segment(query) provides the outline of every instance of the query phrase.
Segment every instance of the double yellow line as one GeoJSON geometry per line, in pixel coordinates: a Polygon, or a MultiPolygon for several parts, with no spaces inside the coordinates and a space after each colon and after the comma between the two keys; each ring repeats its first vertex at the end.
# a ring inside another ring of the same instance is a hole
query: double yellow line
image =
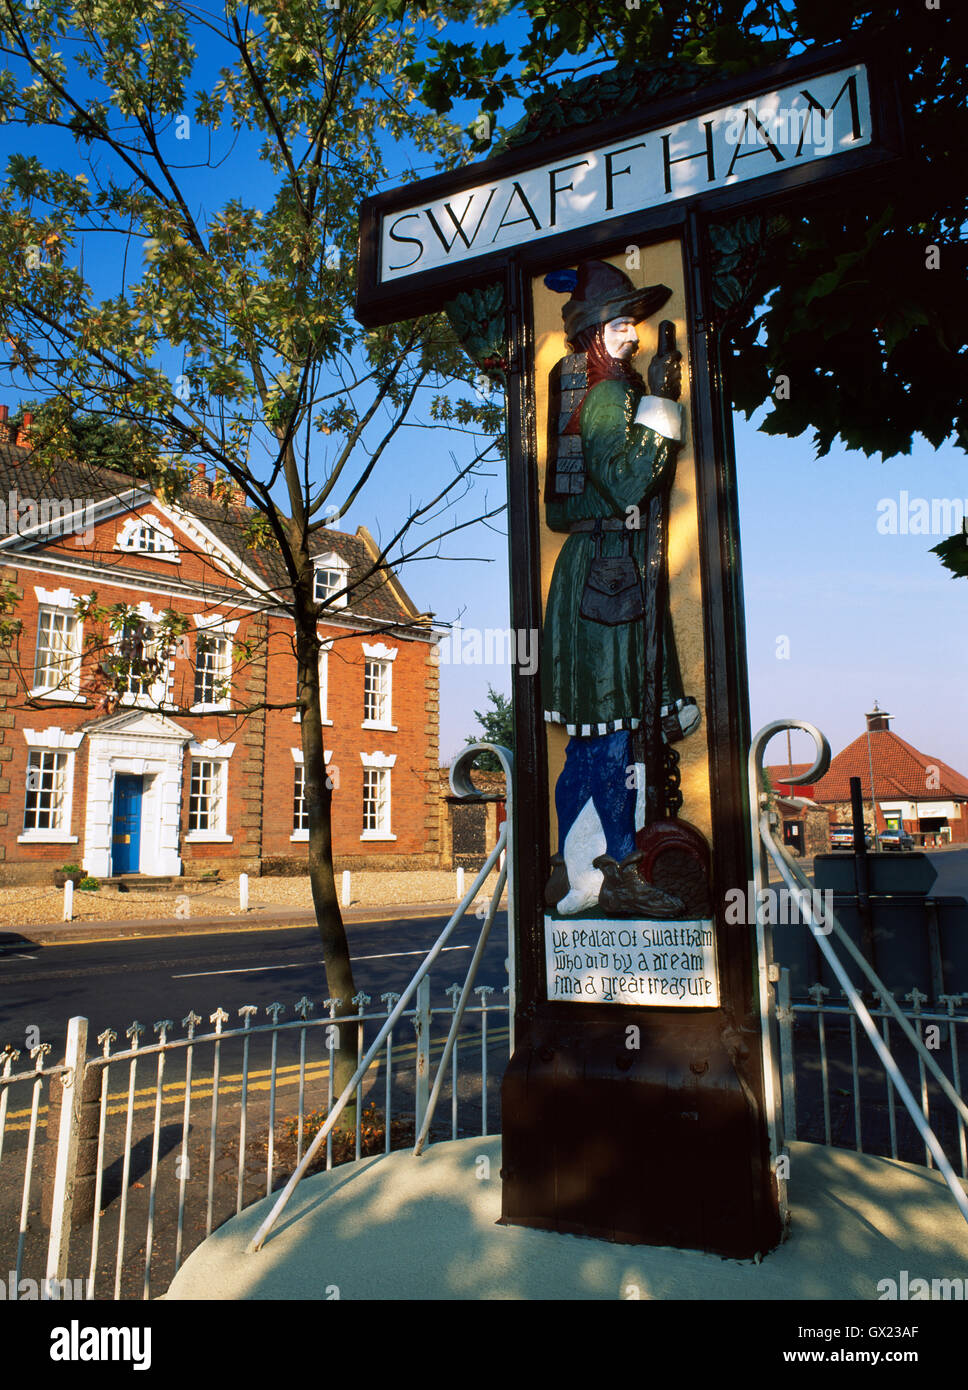
{"type": "MultiPolygon", "coordinates": [[[[185,1080],[162,1084],[162,1106],[184,1106],[185,1080]]],[[[275,1068],[275,1091],[299,1085],[300,1064],[275,1068]]],[[[273,1086],[271,1069],[248,1072],[246,1093],[268,1091],[273,1086]]],[[[329,1060],[306,1061],[303,1073],[305,1083],[325,1081],[329,1074],[329,1060]]],[[[157,1090],[156,1086],[136,1088],[132,1111],[155,1109],[157,1090]]],[[[8,1112],[5,1133],[28,1130],[31,1108],[8,1112]]],[[[211,1076],[192,1079],[191,1102],[211,1100],[213,1092],[211,1076]]],[[[128,1109],[128,1090],[109,1093],[107,1115],[125,1114],[128,1109]]],[[[220,1078],[219,1097],[241,1093],[243,1078],[241,1072],[220,1078]]],[[[415,1058],[417,1050],[416,1043],[394,1044],[392,1055],[393,1062],[415,1058]]],[[[509,1036],[509,1028],[488,1028],[488,1043],[506,1042],[509,1036]]],[[[480,1033],[467,1033],[458,1036],[458,1044],[480,1046],[480,1033]]],[[[444,1040],[431,1043],[431,1058],[439,1058],[443,1051],[444,1040]]],[[[370,1065],[369,1072],[377,1071],[386,1059],[382,1052],[370,1065]]],[[[47,1116],[49,1107],[45,1105],[38,1108],[38,1118],[47,1116]]],[[[159,1054],[145,1054],[144,1060],[148,1062],[159,1054]]],[[[130,1058],[116,1065],[130,1065],[130,1058]]]]}

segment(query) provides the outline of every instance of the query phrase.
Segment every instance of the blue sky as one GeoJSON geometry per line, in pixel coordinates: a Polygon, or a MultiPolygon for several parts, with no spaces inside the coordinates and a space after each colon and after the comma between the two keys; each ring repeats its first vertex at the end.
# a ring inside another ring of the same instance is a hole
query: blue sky
{"type": "MultiPolygon", "coordinates": [[[[826,733],[835,752],[865,729],[864,714],[875,701],[895,716],[891,728],[915,746],[968,773],[968,731],[964,716],[968,684],[967,581],[954,579],[930,550],[943,536],[880,533],[878,503],[907,491],[910,498],[959,498],[968,506],[968,472],[963,451],[948,445],[935,452],[925,441],[916,440],[911,455],[885,461],[838,449],[817,460],[807,435],[790,441],[761,435],[740,419],[736,431],[753,730],[772,719],[790,714],[813,721],[826,733]],[[777,637],[789,636],[789,660],[777,659],[777,637]]],[[[785,759],[785,739],[773,744],[776,762],[785,759]]],[[[810,740],[800,742],[800,757],[809,757],[810,740]]]]}

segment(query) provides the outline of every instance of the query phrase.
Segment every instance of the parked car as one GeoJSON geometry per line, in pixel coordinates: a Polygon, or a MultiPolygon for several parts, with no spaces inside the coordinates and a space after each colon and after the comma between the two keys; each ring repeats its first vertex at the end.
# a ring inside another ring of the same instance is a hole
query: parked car
{"type": "MultiPolygon", "coordinates": [[[[849,824],[837,824],[830,827],[830,841],[832,849],[845,849],[852,850],[854,841],[853,836],[853,826],[849,824]]],[[[869,850],[872,846],[872,839],[869,831],[865,826],[865,845],[869,850]]]]}
{"type": "Polygon", "coordinates": [[[878,845],[881,850],[888,851],[892,850],[903,851],[909,851],[914,849],[914,839],[909,833],[903,830],[891,829],[878,833],[878,845]]]}

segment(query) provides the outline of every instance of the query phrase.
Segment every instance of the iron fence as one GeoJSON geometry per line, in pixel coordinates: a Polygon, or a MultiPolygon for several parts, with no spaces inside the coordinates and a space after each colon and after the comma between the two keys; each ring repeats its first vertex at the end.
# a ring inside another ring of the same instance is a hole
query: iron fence
{"type": "MultiPolygon", "coordinates": [[[[508,817],[483,867],[403,992],[381,994],[384,1011],[370,1011],[371,998],[361,992],[350,1001],[355,1014],[338,998],[323,1001],[324,1014],[314,1019],[315,1003],[303,995],[285,1023],[283,1003],[266,1006],[271,1023],[258,1024],[255,1004],[240,1007],[241,1026],[225,1028],[231,1017],[220,1007],[209,1015],[210,1032],[197,1032],[204,1019],[192,1011],[182,1021],[184,1036],[174,1037],[170,1018],[154,1022],[155,1041],[141,1043],[147,1026],[135,1020],[125,1031],[129,1046],[112,1051],[119,1034],[109,1029],[99,1035],[100,1054],[88,1055],[88,1020],[70,1020],[64,1063],[45,1069],[46,1043],[33,1049],[34,1072],[13,1074],[14,1053],[5,1053],[0,1084],[0,1215],[0,1267],[15,1224],[4,1213],[4,1194],[19,1185],[22,1196],[15,1254],[9,1250],[14,1298],[20,1297],[24,1265],[46,1272],[41,1280],[28,1275],[26,1296],[74,1297],[79,1283],[84,1297],[150,1298],[154,1287],[169,1282],[193,1247],[244,1206],[284,1186],[260,1235],[274,1222],[299,1179],[315,1167],[409,1145],[417,1152],[432,1138],[488,1132],[492,1088],[501,1068],[488,1064],[492,1050],[513,1051],[514,980],[511,974],[502,999],[488,1002],[495,989],[474,982],[510,870],[511,754],[496,745],[480,744],[465,748],[451,770],[451,789],[461,799],[483,799],[469,776],[473,760],[484,748],[497,754],[506,772],[508,817]],[[496,866],[500,869],[463,985],[449,986],[450,1008],[431,1008],[431,969],[496,866]],[[32,1087],[30,1110],[10,1109],[10,1097],[26,1083],[32,1087]],[[401,1041],[399,1029],[413,1026],[414,1041],[401,1041]],[[26,1132],[26,1145],[3,1141],[26,1132]],[[285,1115],[287,1096],[296,1098],[291,1114],[285,1115]],[[467,1066],[468,1047],[480,1066],[467,1066]],[[337,1070],[343,1089],[334,1096],[337,1070]],[[493,1027],[503,1012],[507,1027],[493,1027]],[[447,1036],[433,1038],[442,1023],[447,1036]],[[39,1104],[46,1083],[47,1106],[39,1104]]],[[[513,901],[508,891],[509,934],[513,929],[513,901]]],[[[508,960],[515,958],[510,934],[508,960]]]]}
{"type": "MultiPolygon", "coordinates": [[[[783,1119],[786,1136],[936,1167],[930,1148],[898,1101],[894,1085],[859,1025],[851,1005],[827,1000],[828,988],[817,983],[809,990],[813,1003],[791,1002],[789,973],[782,970],[778,984],[778,1017],[783,1088],[783,1119]]],[[[919,1099],[921,1113],[963,1179],[968,1178],[968,1128],[929,1072],[923,1057],[896,1025],[893,1012],[884,1005],[869,1007],[871,1016],[913,1094],[919,1099]]],[[[905,998],[911,1007],[902,1009],[918,1040],[932,1053],[958,1093],[963,1094],[962,1077],[968,1064],[968,1014],[955,1011],[964,1001],[963,996],[942,996],[943,1011],[924,1009],[925,997],[916,989],[905,998]]]]}
{"type": "Polygon", "coordinates": [[[52,1047],[49,1043],[39,1043],[28,1050],[34,1065],[32,1069],[15,1072],[14,1067],[22,1053],[8,1044],[0,1056],[0,1166],[6,1157],[6,1169],[0,1168],[0,1183],[9,1212],[7,1223],[9,1249],[15,1234],[15,1250],[6,1262],[9,1269],[5,1292],[12,1288],[16,1298],[23,1275],[24,1260],[30,1226],[32,1183],[38,1144],[43,1145],[47,1104],[41,1103],[50,1093],[51,1080],[56,1077],[67,1078],[67,1062],[45,1067],[44,1060],[52,1047]],[[7,1134],[17,1131],[26,1135],[22,1149],[23,1163],[11,1163],[11,1143],[7,1134]],[[9,1114],[9,1097],[19,1092],[29,1094],[29,1108],[9,1114]]]}
{"type": "MultiPolygon", "coordinates": [[[[846,1021],[849,1038],[851,1089],[843,1092],[854,1099],[854,1146],[863,1146],[858,1058],[858,1023],[877,1063],[867,1071],[885,1086],[893,1158],[898,1156],[895,1094],[923,1144],[925,1164],[937,1166],[962,1216],[968,1222],[968,1197],[940,1138],[956,1135],[964,1175],[964,1134],[968,1119],[968,1106],[960,1093],[959,1041],[953,1008],[961,996],[944,996],[949,1012],[941,1017],[949,1034],[951,1076],[925,1042],[922,1004],[928,997],[915,988],[908,996],[913,1006],[908,1017],[832,910],[822,915],[816,908],[812,886],[775,835],[779,817],[770,810],[764,768],[765,747],[777,733],[798,728],[812,736],[817,752],[812,766],[788,782],[810,784],[824,775],[830,764],[830,746],[821,731],[805,721],[786,719],[767,724],[753,738],[749,756],[749,793],[755,852],[757,962],[766,1102],[772,1155],[778,1171],[786,1135],[797,1132],[797,1073],[789,1028],[797,1014],[817,1014],[825,1143],[833,1142],[827,1026],[832,1012],[822,1001],[827,988],[818,984],[809,991],[815,1002],[791,1008],[789,975],[774,962],[768,886],[772,862],[842,993],[847,1005],[834,1007],[846,1021]],[[921,1098],[916,1099],[911,1066],[916,1068],[921,1098]],[[932,1115],[930,1078],[939,1115],[932,1115]],[[850,977],[849,970],[857,972],[860,988],[850,977]],[[880,999],[880,1008],[872,1007],[870,1000],[880,999]]],[[[785,1182],[778,1179],[785,1206],[785,1182]]]]}
{"type": "MultiPolygon", "coordinates": [[[[304,996],[291,1007],[270,1003],[260,1024],[256,1005],[242,1006],[236,1026],[221,1007],[211,1012],[204,1032],[200,1015],[190,1011],[176,1037],[172,1020],[157,1020],[148,1043],[146,1026],[135,1020],[123,1033],[128,1045],[118,1049],[115,1030],[102,1032],[88,1055],[86,1019],[70,1019],[64,1062],[45,1067],[48,1043],[32,1048],[33,1070],[13,1071],[19,1054],[6,1050],[0,1072],[0,1269],[8,1268],[6,1293],[13,1297],[149,1298],[163,1290],[193,1248],[225,1220],[277,1189],[304,1158],[306,1147],[333,1106],[335,1062],[348,1052],[352,1069],[386,1025],[401,996],[389,992],[375,1011],[368,995],[355,996],[352,1014],[341,1013],[341,1000],[327,999],[318,1018],[313,1001],[304,996]]],[[[458,1007],[461,985],[449,987],[450,1006],[432,1007],[429,975],[415,994],[414,1006],[400,1012],[356,1086],[349,1125],[329,1135],[317,1167],[413,1144],[428,1114],[431,1066],[442,1056],[458,1007]]],[[[466,1003],[450,1055],[433,1138],[486,1133],[497,1113],[496,1089],[509,1043],[508,998],[479,985],[476,1004],[466,1003]]]]}

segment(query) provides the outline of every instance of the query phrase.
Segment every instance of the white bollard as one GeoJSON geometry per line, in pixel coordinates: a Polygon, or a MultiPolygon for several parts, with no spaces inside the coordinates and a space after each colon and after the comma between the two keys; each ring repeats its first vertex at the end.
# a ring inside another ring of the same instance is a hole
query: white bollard
{"type": "Polygon", "coordinates": [[[349,907],[351,903],[351,878],[349,870],[343,870],[342,875],[341,901],[343,907],[349,907]]]}
{"type": "Polygon", "coordinates": [[[73,915],[73,903],[74,885],[72,880],[68,879],[64,885],[63,921],[68,922],[72,921],[73,915]]]}
{"type": "Polygon", "coordinates": [[[239,890],[240,910],[245,912],[249,910],[249,880],[247,872],[239,875],[239,890]]]}
{"type": "Polygon", "coordinates": [[[456,898],[459,902],[463,897],[465,893],[464,878],[464,868],[460,865],[456,870],[456,898]]]}

